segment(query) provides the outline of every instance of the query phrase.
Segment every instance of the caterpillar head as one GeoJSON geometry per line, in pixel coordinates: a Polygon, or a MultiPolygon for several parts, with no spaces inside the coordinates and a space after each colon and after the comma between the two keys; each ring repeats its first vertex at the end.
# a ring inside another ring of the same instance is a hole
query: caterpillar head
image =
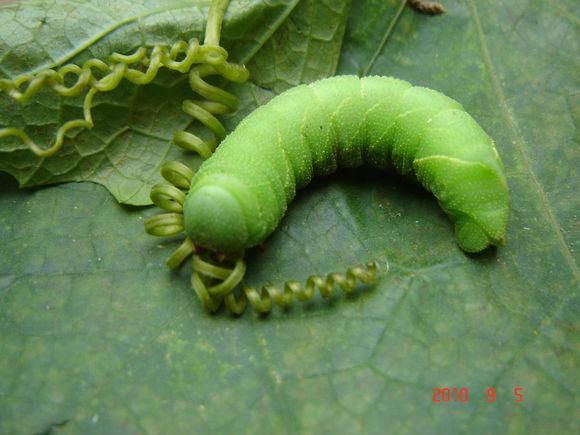
{"type": "Polygon", "coordinates": [[[186,235],[196,244],[218,252],[231,253],[244,251],[248,244],[249,234],[244,213],[236,196],[227,186],[203,185],[192,190],[187,194],[184,204],[184,226],[186,235]]]}

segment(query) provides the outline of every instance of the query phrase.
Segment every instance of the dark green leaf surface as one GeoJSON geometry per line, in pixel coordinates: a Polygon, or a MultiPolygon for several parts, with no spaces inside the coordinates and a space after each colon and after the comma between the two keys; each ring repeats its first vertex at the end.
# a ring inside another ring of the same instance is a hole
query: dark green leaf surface
{"type": "MultiPolygon", "coordinates": [[[[173,275],[162,264],[178,241],[156,240],[142,231],[143,219],[157,211],[120,206],[103,187],[88,183],[21,191],[7,175],[0,178],[0,418],[0,433],[515,433],[578,433],[578,193],[578,72],[579,8],[573,0],[556,2],[449,0],[443,17],[424,17],[406,9],[398,16],[399,1],[362,0],[351,3],[337,74],[358,73],[391,75],[440,90],[460,101],[494,138],[505,163],[512,199],[512,210],[506,247],[478,256],[466,256],[454,244],[452,227],[432,196],[392,174],[349,170],[315,182],[297,197],[283,223],[262,249],[250,252],[248,283],[261,284],[336,270],[377,257],[384,268],[377,285],[349,298],[339,296],[260,319],[250,312],[239,318],[205,315],[189,286],[190,265],[173,275]],[[433,387],[469,387],[469,403],[432,403],[433,387]],[[496,387],[497,402],[487,403],[485,390],[496,387]],[[523,387],[523,403],[515,403],[514,387],[523,387]]],[[[284,68],[284,72],[260,70],[266,82],[241,87],[243,114],[272,95],[260,88],[294,84],[298,77],[284,68]]],[[[291,32],[292,24],[282,22],[280,32],[291,32]]],[[[301,1],[289,16],[300,12],[301,1]]],[[[326,9],[334,2],[319,2],[326,9]]]]}

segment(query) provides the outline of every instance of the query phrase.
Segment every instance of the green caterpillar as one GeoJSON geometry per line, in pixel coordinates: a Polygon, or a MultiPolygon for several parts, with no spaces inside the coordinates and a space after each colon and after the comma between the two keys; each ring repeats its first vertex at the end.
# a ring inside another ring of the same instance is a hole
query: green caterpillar
{"type": "Polygon", "coordinates": [[[391,78],[341,76],[297,87],[277,97],[248,116],[221,145],[214,156],[204,163],[195,177],[184,204],[185,233],[198,244],[217,251],[232,253],[263,243],[278,225],[297,190],[307,185],[314,176],[330,174],[340,167],[358,167],[365,164],[381,168],[393,167],[402,174],[416,176],[423,186],[435,194],[444,210],[455,223],[458,243],[466,252],[478,252],[490,245],[500,245],[504,239],[508,213],[508,192],[502,164],[491,139],[463,109],[460,104],[438,92],[391,78]]]}
{"type": "MultiPolygon", "coordinates": [[[[504,244],[509,209],[508,191],[503,165],[492,140],[458,102],[436,91],[390,77],[373,77],[339,76],[294,88],[278,96],[249,115],[223,142],[212,157],[204,162],[195,176],[188,169],[175,166],[165,168],[165,176],[176,186],[159,186],[151,193],[154,202],[172,213],[152,217],[145,225],[152,234],[169,235],[184,230],[188,240],[169,261],[174,268],[190,253],[201,247],[237,259],[246,249],[263,243],[279,224],[297,190],[306,186],[313,177],[333,173],[340,167],[354,168],[364,165],[387,169],[393,168],[401,174],[415,179],[436,196],[442,208],[454,222],[457,242],[465,252],[480,252],[489,246],[504,244]]],[[[224,298],[231,310],[240,309],[231,293],[243,276],[244,269],[238,259],[233,269],[213,270],[211,264],[200,262],[198,257],[195,275],[199,273],[222,282],[209,288],[198,276],[191,281],[208,309],[214,310],[224,298]]],[[[356,276],[364,282],[373,279],[376,265],[370,264],[365,272],[359,267],[356,276]]],[[[263,296],[281,299],[281,291],[269,291],[265,288],[263,296]]],[[[254,305],[255,291],[244,291],[254,305]]]]}

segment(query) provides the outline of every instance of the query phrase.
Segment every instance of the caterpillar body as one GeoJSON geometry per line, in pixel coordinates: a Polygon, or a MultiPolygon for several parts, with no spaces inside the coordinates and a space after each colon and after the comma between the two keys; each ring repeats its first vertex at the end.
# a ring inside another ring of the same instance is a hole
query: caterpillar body
{"type": "Polygon", "coordinates": [[[389,77],[373,77],[339,76],[294,88],[278,96],[249,115],[226,139],[211,158],[204,162],[195,176],[184,202],[184,225],[186,234],[197,244],[221,252],[237,252],[262,243],[276,228],[297,190],[307,185],[314,176],[333,173],[339,167],[358,167],[364,164],[381,168],[394,167],[399,173],[413,177],[436,196],[441,206],[455,224],[457,240],[460,247],[467,252],[478,252],[490,245],[500,245],[504,241],[508,215],[508,191],[502,163],[492,140],[455,100],[430,89],[413,86],[407,82],[389,77]]]}
{"type": "Polygon", "coordinates": [[[233,292],[244,276],[245,268],[242,257],[246,249],[263,243],[279,224],[296,192],[307,185],[313,177],[332,173],[341,167],[355,168],[364,165],[394,170],[419,182],[436,196],[442,208],[454,222],[457,242],[465,252],[480,252],[489,246],[504,244],[509,210],[508,190],[503,165],[493,141],[459,103],[439,92],[390,77],[338,76],[293,88],[279,95],[244,119],[194,175],[189,168],[176,162],[165,164],[162,173],[172,185],[155,186],[151,196],[153,202],[170,213],[154,216],[146,221],[146,231],[163,237],[185,231],[186,240],[167,262],[174,269],[190,254],[194,254],[192,286],[207,309],[214,312],[223,302],[231,312],[240,313],[249,301],[258,312],[269,311],[272,300],[281,306],[286,306],[294,296],[301,300],[309,299],[317,286],[323,295],[330,295],[330,288],[338,285],[348,292],[354,288],[357,280],[368,284],[374,280],[378,265],[372,262],[363,267],[351,267],[344,275],[331,274],[325,279],[314,276],[309,278],[304,288],[294,281],[287,282],[283,289],[267,285],[259,292],[252,288],[244,287],[237,300],[233,292]],[[226,265],[209,254],[213,252],[226,257],[226,265]]]}

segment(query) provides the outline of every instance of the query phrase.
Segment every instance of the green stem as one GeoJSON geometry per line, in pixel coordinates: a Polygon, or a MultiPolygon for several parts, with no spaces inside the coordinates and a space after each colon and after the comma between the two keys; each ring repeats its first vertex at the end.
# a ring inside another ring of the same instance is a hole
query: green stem
{"type": "Polygon", "coordinates": [[[209,10],[204,42],[204,45],[212,45],[219,46],[220,36],[223,18],[229,3],[229,0],[213,0],[209,10]]]}

